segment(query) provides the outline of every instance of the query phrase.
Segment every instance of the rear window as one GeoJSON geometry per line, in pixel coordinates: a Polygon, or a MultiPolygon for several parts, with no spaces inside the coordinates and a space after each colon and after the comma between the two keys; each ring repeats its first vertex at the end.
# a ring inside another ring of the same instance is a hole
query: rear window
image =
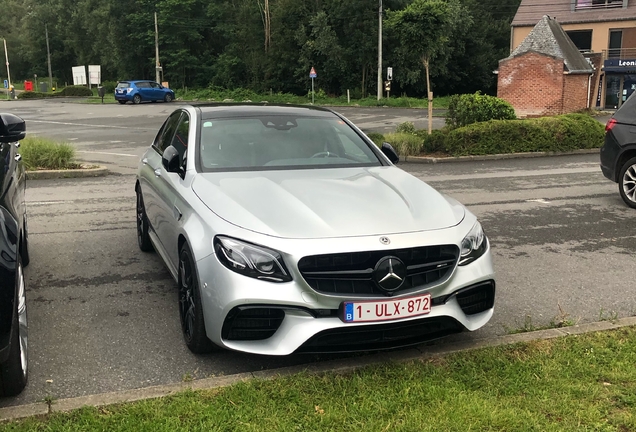
{"type": "Polygon", "coordinates": [[[381,163],[367,142],[342,120],[336,117],[312,117],[270,116],[243,118],[217,119],[203,119],[200,128],[199,154],[201,167],[205,171],[220,171],[261,170],[291,168],[320,168],[358,166],[379,166],[381,163]]]}
{"type": "Polygon", "coordinates": [[[117,88],[126,88],[130,87],[130,84],[127,82],[119,82],[117,86],[117,88]]]}

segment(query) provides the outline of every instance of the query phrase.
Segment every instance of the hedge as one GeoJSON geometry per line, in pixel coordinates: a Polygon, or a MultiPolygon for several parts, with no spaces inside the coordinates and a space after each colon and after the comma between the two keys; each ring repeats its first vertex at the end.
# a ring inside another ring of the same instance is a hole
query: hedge
{"type": "Polygon", "coordinates": [[[36,99],[58,97],[80,96],[83,97],[94,96],[91,90],[84,86],[68,86],[58,92],[52,93],[45,93],[28,91],[22,92],[17,95],[18,99],[36,99]]]}
{"type": "Polygon", "coordinates": [[[479,92],[474,94],[452,95],[449,101],[449,107],[446,117],[446,123],[448,127],[453,128],[466,126],[470,124],[492,120],[514,120],[516,117],[514,109],[510,103],[502,99],[492,96],[484,95],[479,92]]]}
{"type": "Polygon", "coordinates": [[[441,148],[447,153],[453,156],[497,154],[525,152],[557,152],[584,149],[598,148],[602,145],[604,137],[604,126],[592,117],[584,114],[568,114],[560,116],[520,120],[493,120],[486,122],[476,123],[449,131],[440,131],[424,139],[424,151],[434,151],[441,148]]]}
{"type": "Polygon", "coordinates": [[[58,94],[60,96],[94,96],[91,90],[84,86],[68,86],[61,90],[58,94]]]}

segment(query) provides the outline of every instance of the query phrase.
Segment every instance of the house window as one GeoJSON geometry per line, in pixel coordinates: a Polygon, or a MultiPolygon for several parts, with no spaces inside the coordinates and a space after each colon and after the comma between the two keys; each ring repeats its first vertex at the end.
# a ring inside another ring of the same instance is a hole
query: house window
{"type": "Polygon", "coordinates": [[[608,57],[613,58],[618,58],[622,57],[622,30],[611,30],[609,36],[609,42],[608,57]]]}
{"type": "Polygon", "coordinates": [[[576,46],[581,52],[592,52],[592,30],[578,30],[576,31],[566,31],[567,34],[576,46]]]}
{"type": "Polygon", "coordinates": [[[575,10],[598,8],[612,8],[623,7],[624,0],[575,0],[575,10]]]}

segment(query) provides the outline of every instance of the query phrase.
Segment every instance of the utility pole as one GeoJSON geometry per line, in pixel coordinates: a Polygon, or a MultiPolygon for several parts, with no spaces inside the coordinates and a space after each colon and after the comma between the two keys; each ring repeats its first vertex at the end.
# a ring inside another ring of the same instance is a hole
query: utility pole
{"type": "Polygon", "coordinates": [[[379,0],[379,26],[378,49],[378,66],[377,89],[377,100],[380,100],[382,97],[383,88],[382,83],[383,85],[382,74],[382,13],[383,15],[382,6],[382,0],[379,0]]]}
{"type": "Polygon", "coordinates": [[[156,59],[156,68],[155,66],[156,73],[156,77],[155,81],[160,84],[160,74],[161,68],[159,58],[158,32],[157,12],[154,13],[155,29],[155,37],[156,59]]]}
{"type": "Polygon", "coordinates": [[[4,39],[4,48],[5,54],[6,64],[8,79],[9,88],[11,88],[11,80],[10,75],[9,64],[7,48],[6,39],[4,39]]]}
{"type": "Polygon", "coordinates": [[[47,53],[48,68],[49,78],[49,91],[52,91],[53,87],[52,82],[52,74],[51,63],[50,50],[48,32],[48,26],[49,25],[45,24],[45,33],[46,37],[47,53]]]}

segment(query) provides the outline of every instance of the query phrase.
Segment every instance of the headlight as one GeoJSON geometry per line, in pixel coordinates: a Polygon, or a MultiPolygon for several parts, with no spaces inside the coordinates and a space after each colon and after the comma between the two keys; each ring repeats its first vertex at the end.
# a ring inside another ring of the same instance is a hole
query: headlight
{"type": "Polygon", "coordinates": [[[459,265],[467,265],[483,255],[487,249],[488,243],[487,239],[479,222],[476,222],[472,229],[462,241],[459,265]]]}
{"type": "Polygon", "coordinates": [[[229,237],[217,236],[214,240],[214,248],[220,262],[231,270],[243,275],[273,282],[284,282],[291,281],[292,279],[279,252],[265,247],[252,244],[237,240],[229,237]]]}

